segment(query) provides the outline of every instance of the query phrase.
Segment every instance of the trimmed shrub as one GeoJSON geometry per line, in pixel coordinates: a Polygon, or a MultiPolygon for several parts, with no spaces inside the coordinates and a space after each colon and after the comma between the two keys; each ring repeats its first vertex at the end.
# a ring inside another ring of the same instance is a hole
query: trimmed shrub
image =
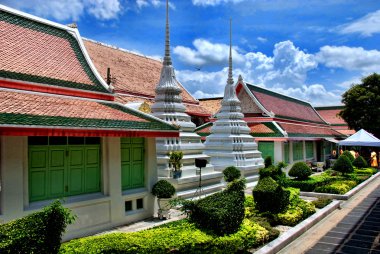
{"type": "Polygon", "coordinates": [[[320,209],[323,208],[332,202],[332,200],[328,198],[324,197],[320,197],[316,200],[313,200],[312,202],[315,206],[315,207],[320,209]]]}
{"type": "Polygon", "coordinates": [[[341,156],[345,156],[349,159],[352,164],[355,159],[354,156],[350,153],[351,152],[347,150],[343,152],[341,156]]]}
{"type": "Polygon", "coordinates": [[[266,169],[267,168],[273,165],[272,163],[272,159],[271,156],[267,156],[264,161],[264,165],[266,169]]]}
{"type": "Polygon", "coordinates": [[[247,219],[244,220],[238,232],[234,234],[219,237],[200,230],[192,223],[185,219],[179,221],[168,223],[164,225],[150,229],[142,231],[130,233],[114,233],[75,239],[62,245],[59,253],[81,253],[85,254],[116,253],[132,254],[141,253],[202,253],[211,254],[215,253],[219,254],[226,253],[244,253],[248,250],[259,246],[268,241],[269,237],[267,230],[261,226],[247,219]]]}
{"type": "Polygon", "coordinates": [[[74,216],[71,215],[69,209],[63,207],[59,201],[54,201],[52,204],[46,207],[41,211],[33,213],[27,216],[2,225],[0,225],[0,253],[58,253],[61,243],[61,239],[62,235],[65,231],[66,226],[74,221],[74,216]]]}
{"type": "Polygon", "coordinates": [[[302,209],[298,207],[294,207],[288,209],[282,213],[279,213],[274,216],[275,217],[275,221],[279,224],[287,226],[294,226],[299,223],[298,222],[302,220],[302,209]]]}
{"type": "Polygon", "coordinates": [[[172,184],[166,180],[160,180],[152,186],[152,195],[157,196],[157,198],[170,198],[174,195],[176,190],[172,184]]]}
{"type": "Polygon", "coordinates": [[[279,162],[276,166],[272,165],[269,166],[265,168],[261,168],[259,171],[260,180],[262,178],[264,178],[269,176],[273,179],[276,180],[276,181],[281,179],[282,178],[286,177],[285,173],[281,169],[287,166],[287,164],[283,162],[279,162]]]}
{"type": "Polygon", "coordinates": [[[281,180],[281,184],[285,187],[291,187],[300,189],[302,191],[306,191],[310,192],[314,191],[316,187],[328,184],[336,180],[336,178],[323,175],[319,175],[310,177],[306,180],[295,180],[287,178],[281,180]]]}
{"type": "Polygon", "coordinates": [[[344,174],[344,175],[348,173],[352,173],[354,169],[353,168],[352,164],[349,158],[344,155],[341,155],[334,164],[332,168],[333,170],[338,171],[344,174]]]}
{"type": "Polygon", "coordinates": [[[270,165],[270,166],[263,168],[260,169],[259,172],[260,179],[267,177],[272,177],[275,173],[275,167],[274,165],[270,165]]]}
{"type": "Polygon", "coordinates": [[[231,234],[237,232],[244,218],[244,212],[245,210],[244,205],[245,197],[244,193],[245,183],[245,179],[235,180],[229,184],[226,190],[212,195],[200,200],[186,203],[184,205],[184,209],[188,211],[190,215],[189,218],[193,222],[199,227],[203,229],[210,230],[217,235],[231,234]]]}
{"type": "Polygon", "coordinates": [[[233,166],[229,166],[231,167],[228,167],[223,170],[224,178],[226,182],[231,182],[240,178],[241,177],[241,173],[239,169],[233,166]]]}
{"type": "Polygon", "coordinates": [[[267,212],[278,213],[284,210],[288,206],[289,202],[289,197],[290,193],[288,190],[284,190],[279,184],[270,177],[266,177],[259,180],[258,184],[256,186],[253,190],[253,195],[256,207],[260,212],[267,212]]]}
{"type": "Polygon", "coordinates": [[[362,156],[358,156],[353,162],[352,164],[354,164],[352,165],[360,169],[365,168],[369,165],[367,163],[366,161],[362,156]]]}
{"type": "Polygon", "coordinates": [[[334,182],[334,183],[324,186],[317,187],[315,190],[317,192],[325,193],[338,194],[344,194],[350,190],[351,189],[349,185],[344,183],[345,182],[334,182]]]}
{"type": "Polygon", "coordinates": [[[377,173],[377,169],[373,168],[364,168],[360,169],[354,169],[354,173],[356,173],[358,175],[372,175],[376,173],[377,173]]]}
{"type": "Polygon", "coordinates": [[[300,180],[304,180],[308,178],[312,173],[312,171],[308,165],[304,162],[298,162],[293,165],[288,174],[289,174],[289,176],[295,177],[300,180]]]}

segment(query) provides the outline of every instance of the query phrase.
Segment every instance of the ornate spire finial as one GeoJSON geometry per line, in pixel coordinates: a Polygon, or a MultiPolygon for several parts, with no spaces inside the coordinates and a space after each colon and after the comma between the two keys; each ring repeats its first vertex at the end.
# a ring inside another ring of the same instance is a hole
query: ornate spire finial
{"type": "Polygon", "coordinates": [[[230,17],[230,43],[229,60],[229,66],[228,75],[227,84],[233,85],[234,81],[233,82],[232,69],[232,20],[230,17]]]}
{"type": "Polygon", "coordinates": [[[166,28],[165,45],[165,51],[164,62],[163,64],[167,66],[172,65],[172,62],[170,54],[170,39],[169,22],[169,0],[167,0],[166,3],[166,28]]]}

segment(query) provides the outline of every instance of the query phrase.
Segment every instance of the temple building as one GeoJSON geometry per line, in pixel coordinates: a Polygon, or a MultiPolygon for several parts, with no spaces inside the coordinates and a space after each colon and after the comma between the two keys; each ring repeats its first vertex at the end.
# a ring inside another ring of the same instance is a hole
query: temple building
{"type": "Polygon", "coordinates": [[[178,128],[164,121],[138,110],[122,105],[113,92],[113,88],[104,81],[91,61],[77,29],[72,28],[52,22],[0,5],[0,47],[1,51],[0,64],[0,173],[1,177],[0,208],[0,221],[4,222],[21,217],[38,210],[58,198],[64,198],[66,206],[70,208],[77,217],[75,223],[69,227],[64,239],[77,237],[153,216],[154,200],[150,193],[151,187],[157,180],[156,138],[179,138],[178,128]]]}
{"type": "Polygon", "coordinates": [[[324,107],[315,107],[315,108],[320,116],[325,120],[326,120],[333,129],[342,134],[348,136],[352,135],[356,133],[356,131],[349,128],[347,123],[338,115],[343,108],[345,106],[326,106],[324,107]]]}
{"type": "Polygon", "coordinates": [[[234,166],[239,169],[248,182],[256,182],[258,179],[258,170],[264,167],[261,154],[257,149],[257,145],[250,133],[250,129],[245,121],[243,120],[244,116],[241,112],[241,101],[237,98],[232,73],[232,50],[231,33],[230,35],[230,43],[229,60],[228,77],[224,92],[224,96],[220,103],[221,107],[219,111],[216,115],[216,120],[212,122],[212,126],[210,129],[210,135],[206,136],[205,147],[205,153],[211,157],[211,162],[214,166],[216,170],[222,171],[228,166],[234,166]]]}
{"type": "MultiPolygon", "coordinates": [[[[270,155],[274,162],[278,162],[283,161],[291,164],[298,161],[325,161],[331,154],[331,150],[335,145],[336,139],[347,137],[327,123],[310,103],[291,97],[271,91],[245,82],[241,76],[235,85],[237,96],[241,103],[241,108],[244,118],[250,129],[250,133],[258,144],[258,149],[262,154],[263,159],[270,155]]],[[[202,105],[208,108],[214,116],[218,116],[218,112],[222,111],[219,105],[223,98],[200,99],[202,105]]],[[[204,139],[211,133],[212,122],[217,120],[211,118],[211,122],[198,127],[196,130],[204,139]]]]}

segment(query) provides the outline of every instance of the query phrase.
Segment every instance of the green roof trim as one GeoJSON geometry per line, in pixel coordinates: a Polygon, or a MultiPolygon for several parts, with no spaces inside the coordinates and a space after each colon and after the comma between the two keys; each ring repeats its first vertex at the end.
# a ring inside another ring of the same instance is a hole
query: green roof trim
{"type": "Polygon", "coordinates": [[[289,101],[293,102],[307,106],[312,107],[310,103],[306,102],[293,98],[280,94],[277,93],[260,87],[255,86],[251,84],[246,83],[249,89],[252,90],[263,93],[269,95],[279,98],[289,101]]]}
{"type": "Polygon", "coordinates": [[[306,122],[313,123],[322,124],[320,123],[327,124],[326,122],[321,119],[321,122],[306,120],[305,119],[292,117],[279,115],[275,115],[275,118],[288,120],[292,120],[306,122]]]}
{"type": "Polygon", "coordinates": [[[342,106],[323,106],[313,107],[317,110],[331,110],[342,109],[346,106],[340,105],[342,106]]]}
{"type": "MultiPolygon", "coordinates": [[[[207,122],[209,123],[206,123],[202,125],[201,125],[194,129],[196,130],[193,131],[197,132],[202,130],[212,125],[214,123],[211,122],[207,122]]],[[[201,135],[199,132],[198,135],[201,135]]]]}
{"type": "Polygon", "coordinates": [[[39,83],[50,84],[51,81],[55,82],[51,85],[56,85],[66,87],[82,89],[101,92],[110,93],[100,82],[92,71],[77,41],[70,33],[63,29],[51,26],[32,20],[13,14],[0,10],[0,21],[3,21],[9,23],[29,29],[59,37],[67,40],[70,44],[77,58],[83,69],[93,83],[95,85],[85,84],[81,84],[64,80],[57,80],[52,78],[36,76],[18,73],[14,73],[3,70],[0,72],[0,76],[7,78],[15,79],[19,79],[25,81],[29,81],[39,83]]]}
{"type": "Polygon", "coordinates": [[[50,116],[43,116],[27,114],[5,113],[0,113],[0,125],[23,125],[21,126],[29,125],[49,127],[70,127],[77,128],[116,129],[123,129],[130,130],[128,129],[141,130],[176,130],[168,125],[162,123],[151,121],[153,122],[147,122],[125,121],[121,120],[99,119],[89,119],[72,117],[50,116]]]}

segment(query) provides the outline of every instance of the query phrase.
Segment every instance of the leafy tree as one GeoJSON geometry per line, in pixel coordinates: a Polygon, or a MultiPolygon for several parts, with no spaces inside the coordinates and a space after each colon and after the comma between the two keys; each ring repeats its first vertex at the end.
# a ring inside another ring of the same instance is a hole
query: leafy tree
{"type": "Polygon", "coordinates": [[[346,121],[350,128],[357,130],[364,129],[372,133],[380,139],[380,74],[375,73],[362,79],[361,84],[357,84],[353,86],[347,91],[342,95],[342,103],[346,105],[343,110],[338,114],[346,121]]]}

